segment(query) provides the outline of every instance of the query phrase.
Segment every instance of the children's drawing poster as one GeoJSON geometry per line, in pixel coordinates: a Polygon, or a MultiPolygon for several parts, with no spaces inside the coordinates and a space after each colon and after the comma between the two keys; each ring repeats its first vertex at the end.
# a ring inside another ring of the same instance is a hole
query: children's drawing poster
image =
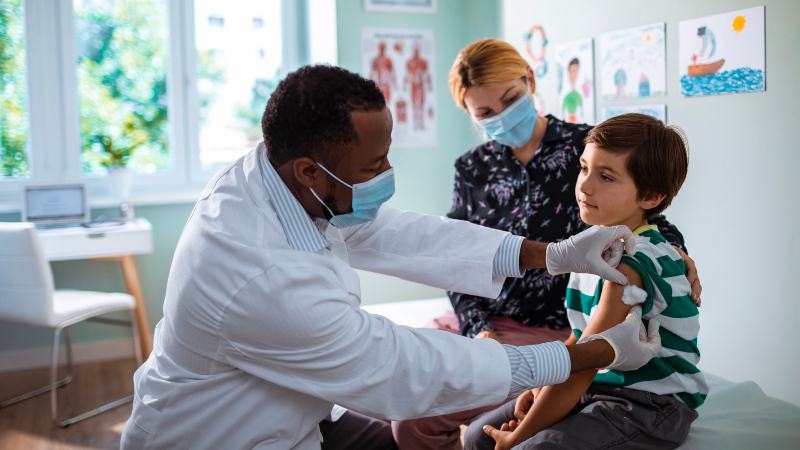
{"type": "Polygon", "coordinates": [[[765,39],[765,6],[751,8],[679,22],[679,69],[682,94],[687,97],[764,91],[766,86],[765,39]]]}
{"type": "Polygon", "coordinates": [[[601,34],[600,39],[601,94],[603,99],[633,98],[642,97],[663,96],[666,92],[665,22],[654,24],[601,34]]]}
{"type": "Polygon", "coordinates": [[[617,116],[630,113],[646,114],[659,120],[666,124],[666,104],[653,104],[651,105],[617,106],[611,107],[603,107],[601,110],[601,119],[604,121],[617,116]]]}
{"type": "Polygon", "coordinates": [[[556,65],[558,81],[558,104],[550,108],[551,113],[568,122],[579,123],[595,124],[594,75],[593,40],[588,38],[555,45],[556,65]]]}
{"type": "Polygon", "coordinates": [[[437,110],[436,105],[434,35],[432,30],[382,28],[363,28],[362,33],[362,75],[375,81],[383,94],[393,116],[392,147],[402,147],[433,146],[437,144],[437,110]]]}

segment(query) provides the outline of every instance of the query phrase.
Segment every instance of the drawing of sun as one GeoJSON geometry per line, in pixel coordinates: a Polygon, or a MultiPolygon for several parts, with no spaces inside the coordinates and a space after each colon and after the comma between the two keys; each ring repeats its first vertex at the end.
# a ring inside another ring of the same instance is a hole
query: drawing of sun
{"type": "Polygon", "coordinates": [[[740,15],[735,17],[732,25],[733,29],[737,34],[741,32],[745,28],[746,18],[740,15]]]}
{"type": "Polygon", "coordinates": [[[651,37],[649,34],[645,36],[647,37],[645,38],[647,42],[650,42],[651,41],[651,37]]]}

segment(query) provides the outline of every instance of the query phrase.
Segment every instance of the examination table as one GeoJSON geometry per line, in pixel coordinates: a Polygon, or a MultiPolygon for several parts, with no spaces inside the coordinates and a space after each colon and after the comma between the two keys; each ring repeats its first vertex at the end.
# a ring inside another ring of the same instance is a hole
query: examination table
{"type": "MultiPolygon", "coordinates": [[[[693,424],[688,438],[679,449],[708,449],[745,450],[800,449],[800,407],[791,404],[766,395],[757,384],[751,381],[734,383],[704,371],[711,390],[704,404],[698,409],[699,417],[693,424]]],[[[386,317],[398,324],[414,327],[422,327],[433,319],[441,316],[452,308],[447,298],[432,299],[398,302],[362,306],[366,311],[386,317]]]]}

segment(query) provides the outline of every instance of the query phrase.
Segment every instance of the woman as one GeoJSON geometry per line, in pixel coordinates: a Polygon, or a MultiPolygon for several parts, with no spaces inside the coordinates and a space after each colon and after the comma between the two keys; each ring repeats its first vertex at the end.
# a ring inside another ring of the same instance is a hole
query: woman
{"type": "MultiPolygon", "coordinates": [[[[533,106],[535,81],[532,69],[510,44],[495,39],[487,39],[473,43],[460,52],[451,68],[449,82],[455,101],[487,135],[490,140],[470,150],[456,160],[453,205],[448,217],[473,222],[540,241],[553,242],[564,239],[586,228],[580,217],[575,197],[575,187],[579,171],[579,159],[584,149],[584,139],[592,126],[564,122],[551,115],[539,117],[533,106]]],[[[567,338],[570,332],[564,306],[568,275],[552,276],[545,270],[528,270],[524,278],[508,278],[498,299],[483,298],[452,292],[448,293],[454,309],[460,334],[472,338],[490,338],[513,345],[527,345],[567,338]]],[[[496,407],[489,407],[455,414],[393,423],[393,431],[400,450],[423,449],[461,449],[459,426],[471,422],[474,417],[496,407]]],[[[682,234],[660,215],[653,223],[670,243],[678,249],[690,270],[689,279],[692,284],[692,299],[699,304],[700,287],[693,261],[686,256],[682,234]]],[[[436,321],[447,330],[447,317],[436,321]]]]}

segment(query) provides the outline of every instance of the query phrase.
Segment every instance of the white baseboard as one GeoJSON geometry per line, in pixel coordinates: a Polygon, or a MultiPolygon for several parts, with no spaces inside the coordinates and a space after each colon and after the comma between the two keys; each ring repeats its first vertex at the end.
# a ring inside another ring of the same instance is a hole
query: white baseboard
{"type": "MultiPolygon", "coordinates": [[[[134,357],[133,338],[128,338],[73,344],[72,349],[74,363],[80,363],[134,357]]],[[[50,347],[0,352],[0,372],[4,372],[38,368],[49,367],[52,351],[50,347]]],[[[60,348],[59,362],[60,366],[66,363],[66,347],[62,344],[60,348]]]]}

